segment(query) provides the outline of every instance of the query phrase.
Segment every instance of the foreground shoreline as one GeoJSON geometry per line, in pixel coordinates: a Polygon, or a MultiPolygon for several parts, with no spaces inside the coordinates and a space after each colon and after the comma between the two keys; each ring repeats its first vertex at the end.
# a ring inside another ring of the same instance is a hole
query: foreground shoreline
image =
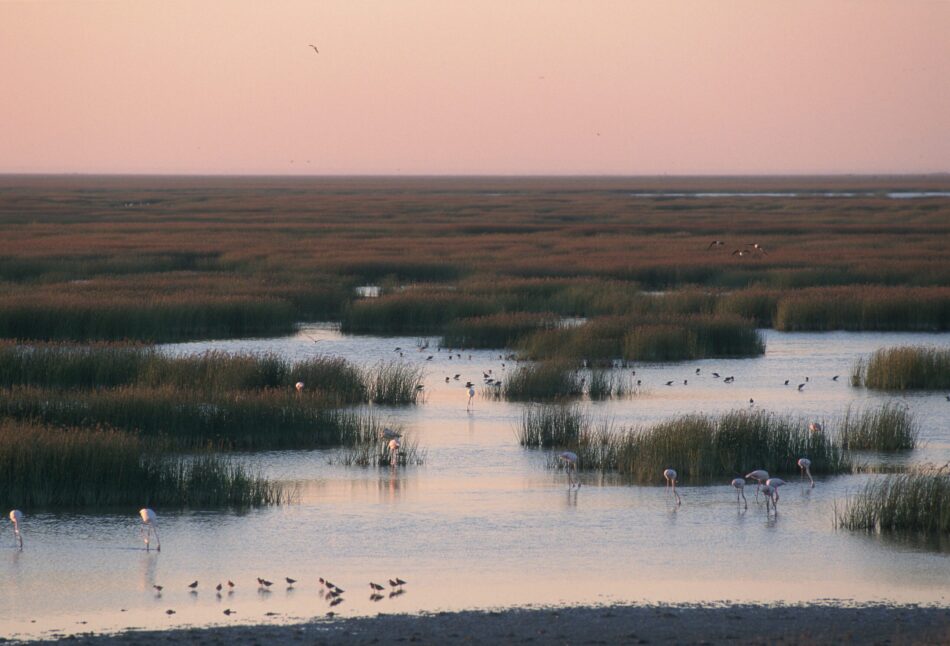
{"type": "Polygon", "coordinates": [[[399,614],[352,618],[315,618],[311,622],[285,625],[241,625],[153,631],[132,631],[107,635],[76,635],[66,638],[73,644],[140,644],[159,643],[218,644],[272,644],[296,642],[322,644],[428,643],[433,644],[512,643],[603,644],[626,643],[730,644],[819,643],[929,644],[950,643],[950,608],[912,605],[811,604],[807,605],[755,605],[718,603],[695,605],[620,605],[530,608],[451,612],[417,615],[399,614]]]}

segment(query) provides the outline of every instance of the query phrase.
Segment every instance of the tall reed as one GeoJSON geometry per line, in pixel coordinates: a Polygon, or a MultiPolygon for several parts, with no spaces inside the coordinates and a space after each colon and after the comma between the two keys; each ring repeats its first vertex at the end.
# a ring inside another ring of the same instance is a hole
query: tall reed
{"type": "Polygon", "coordinates": [[[874,389],[889,390],[941,390],[950,388],[950,349],[918,346],[900,346],[902,347],[883,348],[874,352],[866,362],[859,360],[852,369],[852,383],[874,389]]]}
{"type": "Polygon", "coordinates": [[[0,503],[6,506],[88,508],[128,506],[189,507],[195,508],[260,506],[288,502],[295,493],[282,484],[271,482],[226,457],[209,453],[187,456],[166,454],[159,444],[144,441],[135,435],[107,429],[56,428],[7,421],[0,423],[0,503]]]}
{"type": "Polygon", "coordinates": [[[927,470],[914,473],[890,475],[870,480],[861,492],[848,498],[841,508],[835,508],[835,522],[837,527],[852,530],[887,533],[900,532],[911,532],[950,535],[950,473],[944,470],[927,470]]]}
{"type": "Polygon", "coordinates": [[[584,382],[578,371],[558,362],[540,362],[520,366],[510,374],[501,387],[503,398],[512,401],[539,400],[577,397],[583,394],[584,382]]]}
{"type": "Polygon", "coordinates": [[[556,405],[536,405],[527,407],[523,412],[521,424],[518,430],[519,443],[523,446],[530,447],[566,447],[575,445],[583,430],[589,426],[590,420],[576,406],[556,405]]]}
{"type": "Polygon", "coordinates": [[[915,448],[919,432],[918,426],[910,409],[895,402],[888,402],[876,408],[854,411],[849,407],[839,429],[839,435],[842,447],[852,450],[901,451],[915,448]]]}
{"type": "Polygon", "coordinates": [[[407,363],[396,361],[379,363],[367,370],[366,379],[369,398],[372,403],[395,405],[416,403],[422,391],[422,384],[424,377],[424,369],[407,363]]]}

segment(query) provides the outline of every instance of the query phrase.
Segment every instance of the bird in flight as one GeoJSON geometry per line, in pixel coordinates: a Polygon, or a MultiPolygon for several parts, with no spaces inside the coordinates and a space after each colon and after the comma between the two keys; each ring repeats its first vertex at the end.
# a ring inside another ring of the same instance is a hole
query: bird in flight
{"type": "Polygon", "coordinates": [[[311,44],[308,45],[315,51],[315,53],[319,54],[319,50],[318,49],[315,45],[311,44]]]}
{"type": "Polygon", "coordinates": [[[707,251],[715,246],[722,246],[726,243],[723,242],[725,241],[715,240],[711,242],[707,248],[707,251]]]}

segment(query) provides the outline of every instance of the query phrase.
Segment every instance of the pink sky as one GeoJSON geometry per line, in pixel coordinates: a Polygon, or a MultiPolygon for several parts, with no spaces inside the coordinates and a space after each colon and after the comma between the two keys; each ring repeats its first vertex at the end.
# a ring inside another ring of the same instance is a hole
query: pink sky
{"type": "Polygon", "coordinates": [[[471,174],[913,173],[950,171],[950,1],[675,1],[561,2],[553,0],[266,2],[233,0],[93,2],[71,0],[64,2],[0,2],[0,172],[162,173],[471,174]]]}

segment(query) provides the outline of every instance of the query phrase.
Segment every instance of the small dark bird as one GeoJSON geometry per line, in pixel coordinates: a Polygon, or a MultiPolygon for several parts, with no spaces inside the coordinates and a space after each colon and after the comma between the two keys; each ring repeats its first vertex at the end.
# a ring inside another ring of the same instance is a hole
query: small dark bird
{"type": "Polygon", "coordinates": [[[445,383],[449,383],[450,379],[447,375],[445,378],[445,383]]]}
{"type": "Polygon", "coordinates": [[[176,613],[176,611],[172,609],[169,609],[164,612],[168,615],[172,615],[176,613]]]}
{"type": "Polygon", "coordinates": [[[163,590],[163,586],[159,585],[153,585],[153,587],[159,594],[163,590]]]}
{"type": "Polygon", "coordinates": [[[333,612],[334,611],[328,611],[325,616],[328,618],[332,618],[331,619],[336,616],[337,613],[333,612]]]}
{"type": "Polygon", "coordinates": [[[336,586],[334,586],[334,592],[338,593],[336,594],[341,594],[345,592],[346,591],[336,586]]]}
{"type": "Polygon", "coordinates": [[[223,611],[223,614],[227,616],[228,616],[237,612],[235,611],[234,611],[229,608],[223,611]]]}
{"type": "Polygon", "coordinates": [[[315,53],[319,54],[319,50],[318,49],[315,45],[311,44],[307,46],[310,46],[315,52],[315,53]]]}
{"type": "Polygon", "coordinates": [[[336,597],[338,598],[334,598],[330,603],[331,608],[332,607],[337,605],[343,602],[343,598],[341,597],[336,597]]]}
{"type": "Polygon", "coordinates": [[[293,579],[289,577],[285,577],[285,580],[288,585],[288,586],[292,586],[298,581],[295,579],[293,579]]]}
{"type": "Polygon", "coordinates": [[[373,593],[370,597],[370,601],[377,602],[383,599],[385,597],[381,594],[377,593],[373,593]]]}
{"type": "Polygon", "coordinates": [[[700,374],[701,369],[699,368],[697,368],[695,372],[696,375],[700,374]]]}
{"type": "Polygon", "coordinates": [[[219,594],[223,587],[221,583],[218,583],[215,589],[219,594]]]}
{"type": "Polygon", "coordinates": [[[642,382],[642,381],[638,379],[637,382],[637,386],[640,386],[642,382]]]}
{"type": "Polygon", "coordinates": [[[713,372],[712,374],[714,378],[720,378],[720,374],[716,372],[713,372]]]}
{"type": "Polygon", "coordinates": [[[725,383],[730,383],[734,382],[734,376],[728,376],[730,377],[726,377],[724,380],[725,383]]]}
{"type": "Polygon", "coordinates": [[[749,246],[753,247],[753,250],[756,251],[760,252],[765,255],[769,255],[767,253],[759,244],[755,243],[747,243],[746,247],[747,246],[749,246]]]}
{"type": "Polygon", "coordinates": [[[198,585],[198,581],[196,579],[195,581],[188,585],[188,587],[192,589],[196,589],[198,585]]]}
{"type": "Polygon", "coordinates": [[[834,375],[832,379],[833,381],[837,381],[839,379],[839,375],[834,375]]]}
{"type": "Polygon", "coordinates": [[[269,588],[273,583],[270,581],[261,579],[261,583],[265,588],[269,588]]]}
{"type": "Polygon", "coordinates": [[[671,386],[673,384],[673,380],[669,380],[671,381],[667,381],[666,384],[667,386],[671,386]]]}
{"type": "Polygon", "coordinates": [[[804,383],[802,383],[797,386],[798,391],[802,391],[806,384],[804,383]]]}
{"type": "Polygon", "coordinates": [[[378,592],[378,591],[382,591],[384,588],[383,586],[373,582],[370,582],[369,585],[372,589],[378,592]]]}
{"type": "Polygon", "coordinates": [[[950,395],[946,395],[946,400],[949,401],[950,401],[950,395]]]}
{"type": "Polygon", "coordinates": [[[468,381],[463,387],[470,388],[474,385],[472,382],[468,381]]]}
{"type": "Polygon", "coordinates": [[[749,406],[754,405],[754,399],[752,398],[750,398],[749,403],[751,405],[749,406]]]}
{"type": "Polygon", "coordinates": [[[332,598],[335,598],[340,597],[342,593],[338,592],[335,590],[331,590],[326,594],[332,598]]]}
{"type": "Polygon", "coordinates": [[[723,242],[725,241],[715,240],[711,242],[707,248],[707,251],[715,246],[722,246],[726,243],[723,242]]]}
{"type": "Polygon", "coordinates": [[[402,348],[401,347],[397,347],[392,351],[397,352],[398,352],[402,350],[402,348]]]}
{"type": "Polygon", "coordinates": [[[688,380],[684,379],[683,385],[687,385],[688,384],[688,380]]]}
{"type": "Polygon", "coordinates": [[[788,379],[784,381],[784,385],[789,385],[790,379],[789,381],[788,379]]]}
{"type": "Polygon", "coordinates": [[[328,589],[332,589],[336,587],[336,586],[327,580],[321,579],[320,580],[328,589]]]}
{"type": "Polygon", "coordinates": [[[454,380],[458,380],[460,378],[460,374],[455,374],[453,378],[454,380]]]}
{"type": "Polygon", "coordinates": [[[426,361],[429,361],[433,359],[434,357],[433,355],[429,355],[428,357],[427,355],[426,361]]]}

